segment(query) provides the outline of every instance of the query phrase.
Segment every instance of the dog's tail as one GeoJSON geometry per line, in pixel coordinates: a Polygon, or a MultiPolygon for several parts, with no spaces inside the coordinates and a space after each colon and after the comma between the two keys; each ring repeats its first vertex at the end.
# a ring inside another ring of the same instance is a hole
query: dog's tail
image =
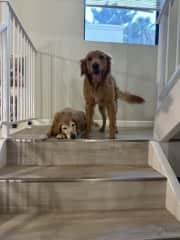
{"type": "Polygon", "coordinates": [[[117,95],[119,99],[123,99],[122,100],[132,104],[142,104],[146,101],[141,97],[136,95],[134,95],[130,93],[121,91],[118,87],[117,89],[117,95]]]}

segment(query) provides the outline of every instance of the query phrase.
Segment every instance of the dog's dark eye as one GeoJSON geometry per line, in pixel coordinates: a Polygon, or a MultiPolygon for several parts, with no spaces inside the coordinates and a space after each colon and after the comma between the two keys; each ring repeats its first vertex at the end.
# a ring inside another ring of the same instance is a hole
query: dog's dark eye
{"type": "Polygon", "coordinates": [[[88,61],[91,61],[92,59],[92,57],[88,57],[88,61]]]}
{"type": "Polygon", "coordinates": [[[98,57],[102,60],[105,58],[103,57],[105,56],[101,55],[98,57]]]}
{"type": "Polygon", "coordinates": [[[75,127],[75,125],[76,124],[72,123],[72,127],[75,127]]]}
{"type": "Polygon", "coordinates": [[[61,129],[66,130],[67,130],[67,127],[64,127],[61,129]]]}

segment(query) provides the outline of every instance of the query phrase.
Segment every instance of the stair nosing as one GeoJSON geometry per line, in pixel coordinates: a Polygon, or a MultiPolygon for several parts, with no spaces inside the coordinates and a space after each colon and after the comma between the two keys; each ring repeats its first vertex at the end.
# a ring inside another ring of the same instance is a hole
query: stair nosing
{"type": "Polygon", "coordinates": [[[79,177],[81,178],[75,177],[63,177],[57,178],[39,177],[29,177],[25,178],[21,177],[2,177],[0,178],[0,182],[21,182],[38,183],[42,182],[46,183],[55,182],[125,182],[140,181],[140,182],[144,181],[148,182],[159,181],[166,181],[166,179],[164,176],[148,177],[122,177],[119,176],[115,177],[87,177],[89,178],[83,177],[79,177]]]}
{"type": "Polygon", "coordinates": [[[0,182],[6,181],[7,182],[15,181],[30,182],[89,182],[103,182],[132,181],[157,181],[166,180],[166,177],[152,168],[151,167],[141,168],[130,168],[124,167],[126,168],[118,167],[107,167],[103,165],[94,168],[93,164],[89,169],[86,165],[76,166],[76,167],[72,166],[48,167],[44,166],[30,167],[16,167],[18,166],[10,167],[5,167],[4,170],[0,171],[0,182]]]}
{"type": "Polygon", "coordinates": [[[47,140],[42,139],[27,137],[29,138],[13,137],[9,137],[8,140],[9,141],[21,143],[34,143],[38,142],[49,143],[72,143],[76,142],[76,143],[80,142],[87,143],[96,143],[101,142],[99,143],[108,142],[142,142],[146,143],[152,140],[150,139],[77,139],[73,140],[63,139],[64,140],[58,139],[60,140],[54,139],[45,139],[47,140]]]}

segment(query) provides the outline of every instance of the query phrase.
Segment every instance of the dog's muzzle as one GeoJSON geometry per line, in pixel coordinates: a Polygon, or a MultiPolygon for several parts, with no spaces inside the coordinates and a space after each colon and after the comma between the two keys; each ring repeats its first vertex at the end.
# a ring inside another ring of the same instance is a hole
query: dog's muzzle
{"type": "Polygon", "coordinates": [[[76,139],[76,135],[75,134],[71,134],[71,139],[76,139]]]}
{"type": "Polygon", "coordinates": [[[100,70],[99,72],[99,64],[97,63],[94,63],[92,66],[94,75],[95,74],[99,74],[100,70]]]}

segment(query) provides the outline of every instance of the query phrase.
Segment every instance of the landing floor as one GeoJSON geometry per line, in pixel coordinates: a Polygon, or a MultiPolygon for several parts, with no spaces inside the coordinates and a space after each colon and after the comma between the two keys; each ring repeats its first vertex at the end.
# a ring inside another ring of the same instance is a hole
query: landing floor
{"type": "MultiPolygon", "coordinates": [[[[153,137],[153,129],[151,128],[137,128],[133,127],[131,128],[127,127],[125,128],[119,128],[119,132],[116,136],[116,139],[121,140],[131,140],[136,141],[140,140],[145,141],[151,140],[153,137]]],[[[32,126],[31,128],[27,128],[23,130],[12,135],[11,137],[15,138],[32,139],[38,139],[43,138],[48,131],[49,127],[50,126],[32,126]]],[[[94,128],[90,137],[92,139],[108,139],[108,131],[107,129],[105,133],[100,133],[97,128],[94,128]]]]}
{"type": "Polygon", "coordinates": [[[35,213],[22,215],[0,215],[0,239],[5,240],[72,240],[136,240],[175,239],[180,239],[180,225],[170,214],[163,210],[157,210],[145,211],[138,211],[104,212],[100,212],[62,213],[55,212],[39,214],[35,213]]]}

